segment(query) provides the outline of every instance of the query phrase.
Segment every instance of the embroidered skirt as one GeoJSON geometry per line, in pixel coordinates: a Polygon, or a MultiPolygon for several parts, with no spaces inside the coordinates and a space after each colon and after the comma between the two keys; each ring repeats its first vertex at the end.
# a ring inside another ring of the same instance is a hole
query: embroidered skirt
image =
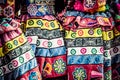
{"type": "Polygon", "coordinates": [[[66,80],[65,78],[66,74],[66,48],[64,44],[64,38],[63,40],[62,29],[63,31],[62,27],[55,17],[51,15],[46,15],[42,17],[31,18],[29,17],[26,21],[26,25],[24,31],[25,29],[25,35],[26,35],[28,40],[32,47],[32,48],[34,51],[40,71],[42,74],[43,80],[45,79],[46,80],[48,79],[61,80],[61,79],[66,80]]]}
{"type": "Polygon", "coordinates": [[[64,14],[63,23],[65,31],[65,43],[67,47],[67,66],[68,76],[68,80],[102,80],[100,79],[111,80],[112,78],[112,76],[118,76],[119,70],[116,69],[119,69],[119,64],[120,60],[119,55],[119,37],[120,37],[119,33],[114,25],[114,22],[110,13],[108,12],[100,12],[92,14],[75,11],[68,11],[64,14]],[[116,66],[117,64],[117,68],[113,68],[116,66]],[[114,74],[111,73],[113,72],[114,74]]]}
{"type": "Polygon", "coordinates": [[[0,21],[0,80],[34,80],[32,79],[37,80],[41,80],[41,75],[38,68],[36,59],[34,54],[27,40],[19,27],[20,26],[20,22],[19,24],[16,20],[9,18],[1,18],[0,21]]]}

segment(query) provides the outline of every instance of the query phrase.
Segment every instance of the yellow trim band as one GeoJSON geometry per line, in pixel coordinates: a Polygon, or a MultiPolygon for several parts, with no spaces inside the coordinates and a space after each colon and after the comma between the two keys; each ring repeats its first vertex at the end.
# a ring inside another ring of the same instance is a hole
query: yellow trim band
{"type": "Polygon", "coordinates": [[[34,27],[42,29],[52,30],[60,28],[60,25],[58,25],[58,21],[56,20],[51,20],[51,21],[40,19],[29,19],[28,21],[27,19],[26,28],[36,28],[34,27]]]}
{"type": "MultiPolygon", "coordinates": [[[[24,34],[21,34],[21,35],[14,39],[6,43],[5,44],[3,48],[3,50],[4,48],[3,53],[6,54],[10,51],[22,45],[26,42],[27,42],[26,38],[25,38],[24,34]]],[[[0,57],[2,57],[1,55],[0,57]]],[[[3,54],[3,56],[4,56],[4,55],[3,54]]]]}
{"type": "Polygon", "coordinates": [[[68,39],[73,39],[81,37],[102,37],[102,32],[101,28],[96,28],[94,29],[78,29],[78,30],[74,32],[72,31],[67,31],[66,29],[66,34],[65,38],[68,39]]]}

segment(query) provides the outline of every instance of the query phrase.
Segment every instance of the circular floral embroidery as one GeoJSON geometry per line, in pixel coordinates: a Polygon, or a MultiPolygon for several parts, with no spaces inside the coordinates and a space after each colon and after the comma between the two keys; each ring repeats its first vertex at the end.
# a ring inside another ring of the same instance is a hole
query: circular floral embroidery
{"type": "Polygon", "coordinates": [[[8,69],[11,70],[13,70],[13,66],[12,63],[9,63],[8,65],[8,69]]]}
{"type": "Polygon", "coordinates": [[[91,50],[92,54],[96,54],[97,52],[98,51],[94,48],[91,50]]]}
{"type": "Polygon", "coordinates": [[[53,67],[56,73],[57,72],[59,74],[64,73],[66,69],[66,65],[64,61],[61,59],[58,60],[57,59],[53,65],[53,67]]]}
{"type": "Polygon", "coordinates": [[[77,54],[76,53],[76,50],[75,49],[71,49],[70,53],[73,55],[77,54]]]}
{"type": "Polygon", "coordinates": [[[101,35],[102,33],[101,29],[98,29],[97,32],[98,35],[101,35]]]}
{"type": "Polygon", "coordinates": [[[109,69],[106,73],[105,71],[105,80],[112,80],[111,77],[111,71],[109,69]]]}
{"type": "Polygon", "coordinates": [[[32,20],[28,21],[28,25],[30,25],[30,26],[34,24],[34,22],[35,21],[32,20]]]}
{"type": "Polygon", "coordinates": [[[7,46],[8,49],[12,49],[13,47],[11,43],[8,43],[7,46]]]}
{"type": "Polygon", "coordinates": [[[31,37],[27,37],[28,42],[31,43],[32,42],[32,38],[31,37]]]}
{"type": "Polygon", "coordinates": [[[72,33],[71,36],[73,38],[77,37],[76,36],[76,33],[72,33]]]}
{"type": "Polygon", "coordinates": [[[22,63],[24,62],[24,58],[23,57],[19,57],[19,62],[22,63]]]}
{"type": "Polygon", "coordinates": [[[47,21],[45,24],[46,27],[49,27],[49,23],[47,21]]]}
{"type": "Polygon", "coordinates": [[[48,47],[51,47],[52,46],[52,42],[48,42],[48,47]]]}
{"type": "Polygon", "coordinates": [[[104,51],[104,57],[108,57],[108,51],[104,51]]]}
{"type": "Polygon", "coordinates": [[[79,51],[83,54],[85,54],[87,51],[87,49],[85,48],[83,48],[79,51]]]}
{"type": "Polygon", "coordinates": [[[85,69],[81,68],[75,68],[77,69],[73,72],[74,80],[85,80],[87,77],[85,69]]]}
{"type": "Polygon", "coordinates": [[[30,4],[27,8],[28,13],[33,16],[35,16],[37,14],[38,10],[36,5],[34,4],[30,4]]]}
{"type": "Polygon", "coordinates": [[[12,63],[14,67],[17,67],[18,65],[18,61],[14,60],[13,59],[12,63]]]}
{"type": "Polygon", "coordinates": [[[38,20],[37,23],[41,28],[43,26],[43,22],[40,20],[38,20]]]}
{"type": "Polygon", "coordinates": [[[94,33],[93,29],[90,29],[88,32],[88,34],[93,35],[94,33]]]}
{"type": "Polygon", "coordinates": [[[78,33],[79,36],[82,36],[84,34],[83,30],[79,30],[78,33]]]}
{"type": "Polygon", "coordinates": [[[25,53],[26,59],[30,60],[28,59],[30,59],[30,54],[28,52],[26,55],[25,53]]]}
{"type": "Polygon", "coordinates": [[[4,14],[7,18],[8,17],[12,16],[13,12],[13,8],[9,6],[8,5],[5,9],[4,7],[4,14]]]}
{"type": "Polygon", "coordinates": [[[21,43],[25,42],[24,41],[24,40],[21,36],[19,39],[20,44],[21,43]]]}
{"type": "Polygon", "coordinates": [[[55,26],[54,22],[51,22],[50,24],[53,29],[55,26]]]}
{"type": "Polygon", "coordinates": [[[13,44],[17,46],[18,45],[18,41],[16,39],[15,41],[14,39],[13,44]]]}
{"type": "Polygon", "coordinates": [[[58,40],[57,43],[57,44],[61,46],[62,44],[62,40],[58,40]]]}

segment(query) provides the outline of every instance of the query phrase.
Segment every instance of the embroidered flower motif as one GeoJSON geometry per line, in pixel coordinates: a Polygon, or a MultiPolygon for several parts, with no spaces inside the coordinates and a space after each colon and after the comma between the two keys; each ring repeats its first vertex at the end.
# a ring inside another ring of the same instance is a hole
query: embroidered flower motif
{"type": "Polygon", "coordinates": [[[31,72],[31,74],[29,76],[29,80],[38,80],[38,77],[36,72],[31,72]]]}
{"type": "Polygon", "coordinates": [[[8,43],[7,46],[8,49],[12,49],[13,47],[14,46],[10,43],[8,43]]]}
{"type": "Polygon", "coordinates": [[[24,59],[21,55],[19,58],[19,61],[21,64],[24,63],[24,59]]]}
{"type": "Polygon", "coordinates": [[[111,71],[109,69],[106,73],[105,71],[105,80],[111,80],[111,71]]]}
{"type": "Polygon", "coordinates": [[[64,63],[62,59],[59,59],[58,61],[57,59],[53,65],[53,67],[56,73],[57,72],[59,74],[64,73],[66,69],[66,66],[65,61],[64,63]]]}
{"type": "Polygon", "coordinates": [[[9,6],[7,6],[4,10],[4,15],[7,17],[9,17],[13,15],[13,8],[9,6]]]}
{"type": "Polygon", "coordinates": [[[34,4],[30,4],[27,8],[28,13],[33,16],[35,16],[37,14],[38,10],[36,5],[34,4]]]}
{"type": "Polygon", "coordinates": [[[85,69],[81,68],[75,68],[77,69],[73,72],[74,80],[85,80],[87,77],[85,69]]]}
{"type": "Polygon", "coordinates": [[[16,40],[14,40],[13,43],[16,47],[18,45],[18,41],[16,40]]]}

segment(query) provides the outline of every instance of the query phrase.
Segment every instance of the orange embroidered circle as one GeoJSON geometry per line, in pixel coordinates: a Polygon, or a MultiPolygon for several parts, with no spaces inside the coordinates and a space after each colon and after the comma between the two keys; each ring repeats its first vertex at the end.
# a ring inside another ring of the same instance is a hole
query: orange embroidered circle
{"type": "Polygon", "coordinates": [[[24,41],[24,40],[21,36],[19,39],[20,44],[21,43],[25,42],[24,41]]]}
{"type": "Polygon", "coordinates": [[[47,21],[45,24],[46,27],[49,27],[49,23],[47,21]]]}
{"type": "Polygon", "coordinates": [[[82,36],[84,34],[83,30],[79,30],[78,33],[79,36],[82,36]]]}

